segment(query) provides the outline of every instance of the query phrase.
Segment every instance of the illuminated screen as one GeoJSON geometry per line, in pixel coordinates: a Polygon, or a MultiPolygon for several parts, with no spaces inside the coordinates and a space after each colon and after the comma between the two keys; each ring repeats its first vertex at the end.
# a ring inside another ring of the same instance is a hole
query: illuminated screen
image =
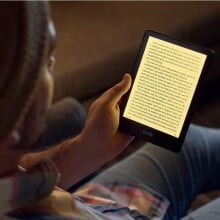
{"type": "Polygon", "coordinates": [[[188,110],[207,56],[206,55],[163,40],[150,36],[149,38],[142,58],[137,73],[130,95],[123,114],[124,117],[165,133],[178,138],[181,132],[184,122],[188,110]]]}

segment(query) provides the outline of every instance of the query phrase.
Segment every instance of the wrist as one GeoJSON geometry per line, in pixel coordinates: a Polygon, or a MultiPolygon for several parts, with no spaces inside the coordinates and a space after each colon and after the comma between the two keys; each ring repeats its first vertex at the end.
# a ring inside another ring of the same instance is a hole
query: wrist
{"type": "Polygon", "coordinates": [[[80,148],[84,150],[85,154],[86,154],[88,159],[88,163],[95,165],[98,168],[106,163],[112,159],[109,149],[109,144],[105,141],[103,141],[103,137],[99,137],[88,134],[86,132],[82,131],[77,137],[77,140],[80,148]]]}

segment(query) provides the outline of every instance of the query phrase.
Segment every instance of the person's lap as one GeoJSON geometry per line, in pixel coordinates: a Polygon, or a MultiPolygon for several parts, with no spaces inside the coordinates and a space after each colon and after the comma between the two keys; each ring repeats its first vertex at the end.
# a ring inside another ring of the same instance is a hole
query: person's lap
{"type": "MultiPolygon", "coordinates": [[[[109,183],[120,182],[130,184],[139,182],[143,186],[149,187],[167,198],[170,202],[170,206],[164,219],[179,219],[186,214],[186,212],[194,198],[198,193],[216,188],[220,186],[220,177],[218,177],[218,173],[220,170],[220,130],[204,128],[199,126],[191,125],[189,130],[181,153],[176,154],[160,148],[151,144],[147,144],[130,156],[107,170],[92,180],[92,182],[105,183],[109,183]]],[[[199,209],[197,215],[205,215],[199,209]]],[[[196,218],[194,213],[194,219],[205,219],[203,218],[196,218]]],[[[214,205],[218,204],[218,200],[214,205]]],[[[220,207],[220,200],[219,202],[219,209],[220,207]]],[[[211,220],[213,218],[207,218],[211,220]]],[[[206,208],[207,213],[208,208],[206,208]]],[[[189,219],[189,217],[184,219],[189,219]]]]}
{"type": "MultiPolygon", "coordinates": [[[[130,184],[139,182],[143,186],[149,187],[156,191],[167,198],[171,204],[164,219],[179,219],[184,216],[192,201],[198,193],[218,188],[220,185],[220,176],[217,175],[220,170],[220,130],[216,129],[210,129],[197,126],[191,125],[189,130],[181,153],[177,154],[168,151],[155,146],[151,144],[147,144],[127,158],[108,169],[90,181],[101,183],[120,182],[130,184]]],[[[46,130],[38,144],[46,146],[77,134],[82,130],[85,119],[85,112],[80,104],[73,99],[62,100],[60,104],[55,104],[52,110],[49,120],[49,124],[46,130]],[[74,126],[65,126],[70,124],[74,126]]],[[[184,220],[193,219],[205,219],[214,220],[220,218],[220,198],[207,205],[193,212],[189,215],[183,218],[184,220]]]]}

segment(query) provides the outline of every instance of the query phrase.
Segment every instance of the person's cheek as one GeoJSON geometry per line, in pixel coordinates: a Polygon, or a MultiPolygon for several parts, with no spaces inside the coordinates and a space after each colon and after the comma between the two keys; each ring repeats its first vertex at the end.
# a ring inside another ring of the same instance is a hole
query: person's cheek
{"type": "Polygon", "coordinates": [[[48,114],[50,108],[52,103],[54,83],[52,75],[49,73],[47,69],[46,68],[43,74],[42,74],[38,85],[37,92],[35,98],[35,100],[32,107],[32,112],[30,115],[30,126],[33,128],[31,129],[33,132],[33,136],[39,136],[45,128],[48,114]]]}
{"type": "Polygon", "coordinates": [[[54,90],[54,82],[52,74],[48,71],[47,70],[44,77],[45,77],[46,90],[48,91],[45,91],[45,94],[47,94],[47,98],[44,99],[46,99],[45,101],[47,102],[47,106],[49,109],[52,103],[53,96],[54,90]]]}

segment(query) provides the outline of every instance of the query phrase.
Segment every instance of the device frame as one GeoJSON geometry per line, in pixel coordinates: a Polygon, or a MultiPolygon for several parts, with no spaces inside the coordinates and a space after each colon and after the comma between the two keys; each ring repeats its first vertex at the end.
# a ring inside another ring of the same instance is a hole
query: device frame
{"type": "Polygon", "coordinates": [[[157,145],[161,147],[165,148],[174,152],[178,152],[180,151],[186,135],[192,116],[192,114],[195,108],[197,98],[201,89],[201,82],[203,81],[205,73],[206,73],[211,61],[214,52],[211,50],[201,46],[197,45],[175,38],[164,35],[151,30],[144,31],[145,32],[138,52],[136,58],[132,71],[131,76],[132,74],[133,80],[132,85],[128,93],[123,97],[122,101],[120,119],[119,130],[127,133],[139,138],[157,145]],[[144,52],[148,41],[149,36],[151,36],[183,47],[206,55],[207,56],[194,93],[181,131],[178,139],[177,138],[166,133],[160,131],[139,123],[127,118],[123,117],[123,115],[134,81],[136,75],[144,52]]]}

